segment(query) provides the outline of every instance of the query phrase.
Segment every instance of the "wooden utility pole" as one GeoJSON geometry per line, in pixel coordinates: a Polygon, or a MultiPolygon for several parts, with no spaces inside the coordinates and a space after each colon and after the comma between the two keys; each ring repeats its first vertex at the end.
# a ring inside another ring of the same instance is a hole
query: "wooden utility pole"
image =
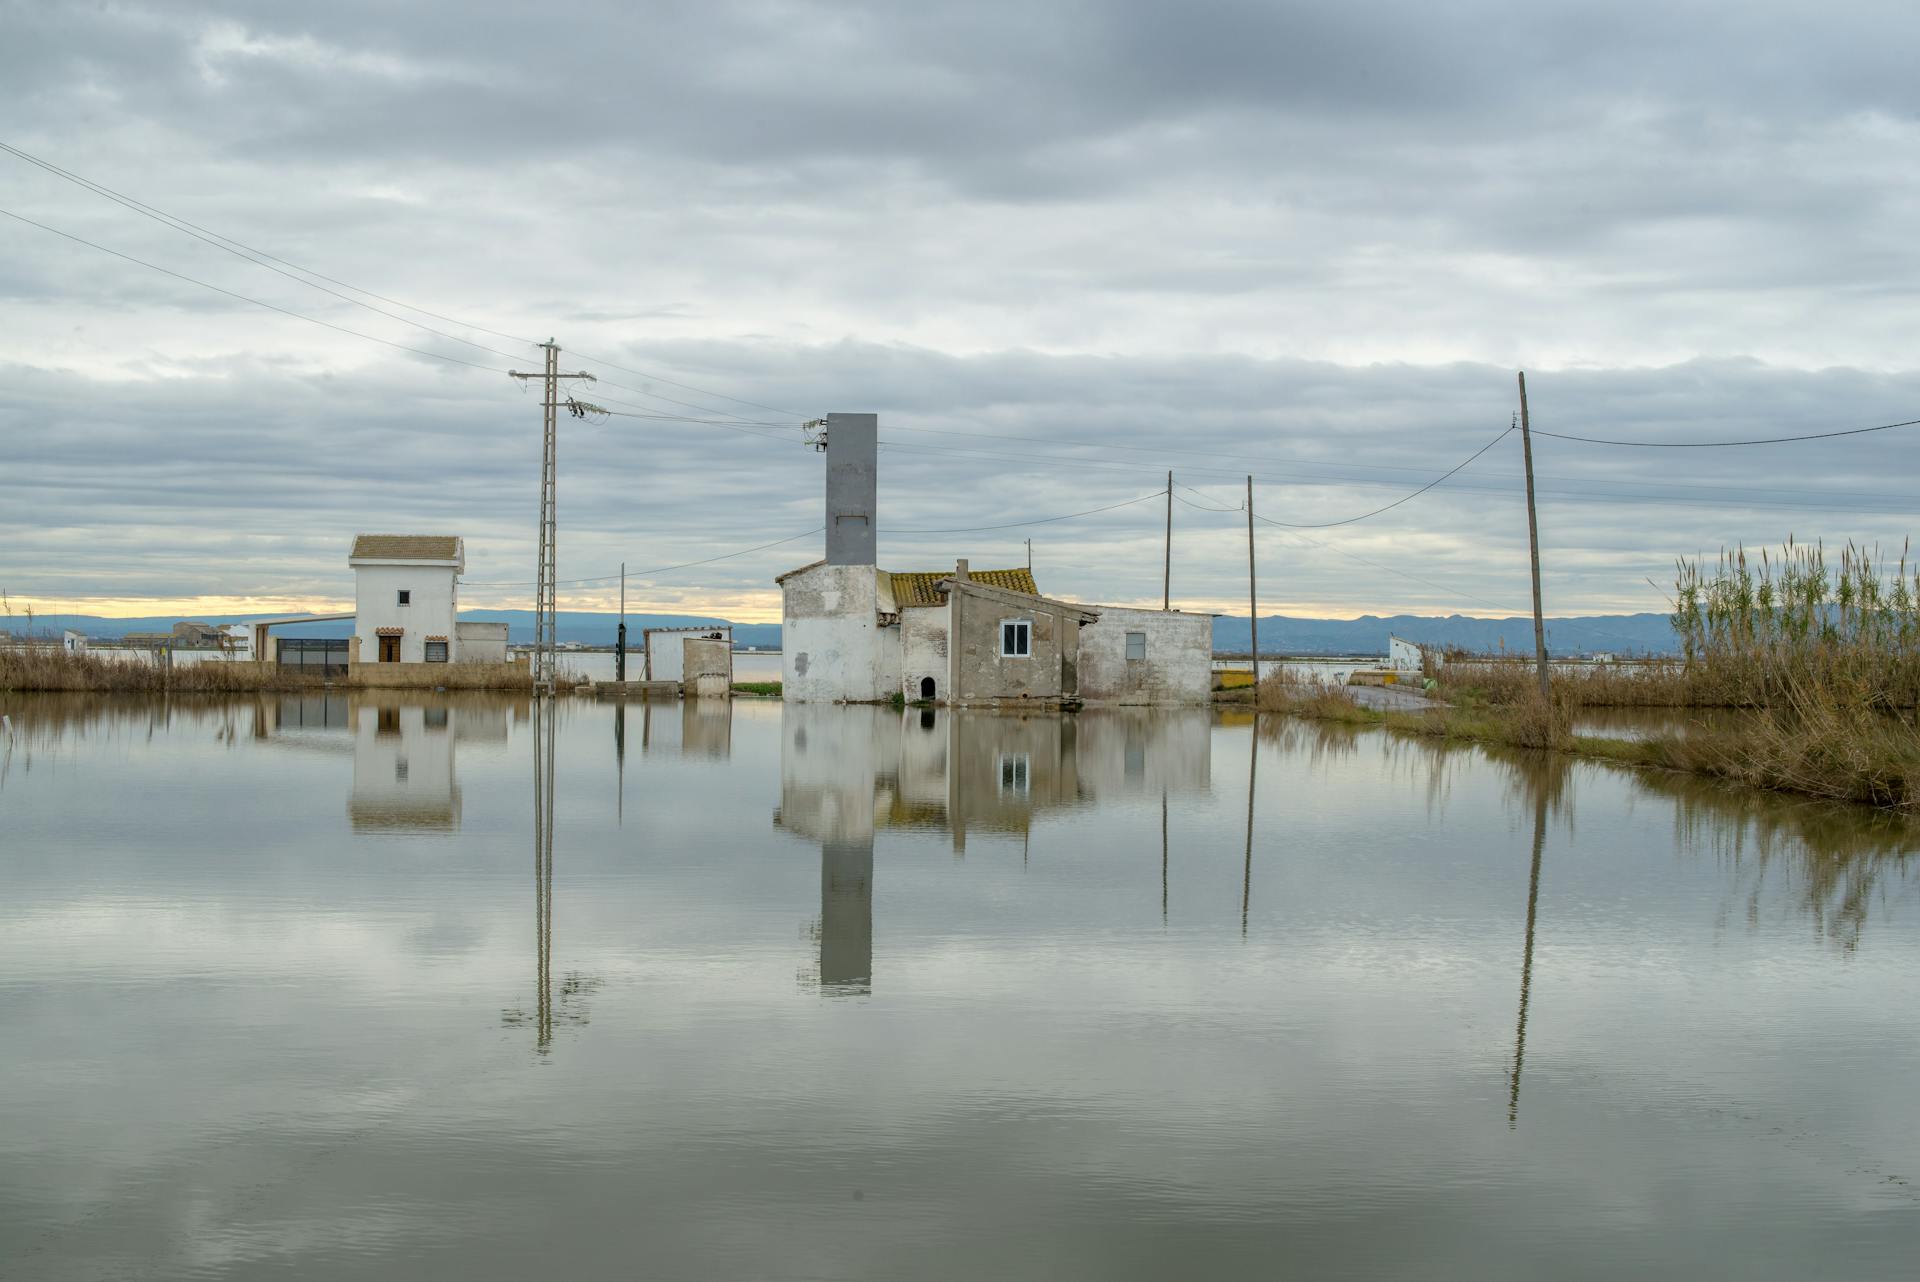
{"type": "Polygon", "coordinates": [[[1521,431],[1522,435],[1531,569],[1533,617],[1539,691],[1543,700],[1550,699],[1550,689],[1547,652],[1545,644],[1534,476],[1530,439],[1530,427],[1524,370],[1518,373],[1521,431]]]}
{"type": "Polygon", "coordinates": [[[555,578],[557,532],[556,489],[558,391],[560,378],[595,380],[586,372],[562,374],[558,368],[559,347],[551,338],[540,346],[546,354],[543,374],[509,371],[509,376],[525,380],[543,378],[543,449],[539,546],[536,585],[536,633],[532,680],[537,693],[552,694],[554,689],[556,639],[555,578]]]}
{"type": "Polygon", "coordinates": [[[619,620],[616,639],[616,680],[625,683],[625,669],[627,630],[624,617],[625,603],[625,564],[623,560],[620,569],[620,593],[619,620]]]}
{"type": "Polygon", "coordinates": [[[1163,562],[1163,612],[1170,609],[1170,571],[1172,506],[1173,502],[1173,474],[1171,469],[1168,473],[1166,499],[1166,523],[1165,546],[1163,562]]]}
{"type": "Polygon", "coordinates": [[[1254,516],[1252,479],[1249,474],[1246,485],[1246,500],[1249,562],[1250,624],[1250,644],[1252,656],[1252,669],[1256,691],[1259,681],[1258,663],[1259,655],[1257,619],[1257,589],[1254,538],[1254,516]]]}

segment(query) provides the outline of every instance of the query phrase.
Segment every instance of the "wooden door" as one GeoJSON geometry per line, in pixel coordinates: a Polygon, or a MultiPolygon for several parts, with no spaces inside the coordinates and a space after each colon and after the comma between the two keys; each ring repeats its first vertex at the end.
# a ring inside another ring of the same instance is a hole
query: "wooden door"
{"type": "Polygon", "coordinates": [[[379,640],[379,662],[386,663],[396,663],[400,661],[400,637],[396,635],[380,635],[379,640]]]}

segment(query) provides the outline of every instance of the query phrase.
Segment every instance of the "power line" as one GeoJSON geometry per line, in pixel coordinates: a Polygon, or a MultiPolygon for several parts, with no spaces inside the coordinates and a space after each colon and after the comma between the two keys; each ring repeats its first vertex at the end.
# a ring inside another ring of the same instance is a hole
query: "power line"
{"type": "MultiPolygon", "coordinates": [[[[574,350],[574,354],[590,363],[604,366],[640,378],[662,383],[699,394],[801,419],[808,416],[799,412],[717,392],[665,378],[656,374],[623,366],[605,359],[574,350]]],[[[648,392],[639,392],[643,395],[656,395],[648,392]]],[[[628,388],[631,392],[639,390],[628,388]]]]}
{"type": "Polygon", "coordinates": [[[1534,429],[1533,435],[1576,442],[1602,445],[1647,448],[1718,448],[1755,446],[1838,438],[1879,432],[1920,425],[1920,418],[1855,429],[1768,438],[1722,441],[1669,442],[1596,438],[1550,432],[1534,429]]]}
{"type": "Polygon", "coordinates": [[[507,374],[511,371],[415,347],[352,329],[208,283],[97,243],[0,207],[0,214],[95,250],[228,297],[338,332],[411,353],[491,373],[507,374]]]}
{"type": "Polygon", "coordinates": [[[1297,531],[1284,531],[1283,537],[1297,538],[1371,568],[1432,589],[1452,594],[1513,616],[1527,615],[1531,613],[1488,601],[1450,585],[1407,573],[1297,531]]]}
{"type": "MultiPolygon", "coordinates": [[[[639,577],[699,566],[734,558],[789,543],[824,532],[824,526],[770,542],[698,560],[667,566],[627,572],[630,577],[639,577]]],[[[616,581],[622,576],[614,574],[571,580],[557,581],[556,586],[575,586],[616,581]]],[[[464,587],[529,587],[529,581],[507,581],[503,582],[463,582],[464,587]]]]}
{"type": "Polygon", "coordinates": [[[1399,499],[1363,514],[1333,522],[1315,523],[1293,523],[1277,521],[1255,514],[1256,518],[1270,525],[1290,529],[1313,529],[1332,528],[1361,522],[1397,507],[1429,491],[1455,475],[1483,455],[1513,431],[1510,426],[1452,469],[1399,499]]]}
{"type": "Polygon", "coordinates": [[[122,206],[222,251],[266,269],[288,279],[374,313],[452,341],[511,360],[519,359],[523,354],[503,351],[439,329],[357,299],[306,277],[304,267],[291,271],[275,264],[279,260],[194,225],[32,156],[0,141],[0,149],[81,186],[122,206]]]}
{"type": "Polygon", "coordinates": [[[212,237],[229,245],[326,282],[438,320],[532,347],[540,346],[536,341],[491,329],[462,319],[447,316],[394,299],[331,277],[226,236],[67,170],[5,142],[0,142],[0,149],[47,171],[150,216],[212,237]]]}
{"type": "MultiPolygon", "coordinates": [[[[419,323],[304,279],[311,277],[424,316],[529,347],[539,348],[539,341],[503,332],[426,309],[359,287],[241,242],[54,164],[1,140],[0,150],[34,166],[201,241],[342,300],[442,337],[509,359],[517,359],[518,354],[505,352],[419,323]]],[[[806,417],[798,413],[679,382],[576,351],[572,354],[589,362],[707,396],[797,417],[806,417]]],[[[715,413],[721,412],[676,401],[641,389],[624,388],[637,394],[715,413]]]]}
{"type": "Polygon", "coordinates": [[[907,529],[886,531],[891,535],[913,535],[970,532],[980,532],[1050,523],[1103,513],[1165,496],[1166,491],[1162,489],[1142,496],[1089,510],[1028,520],[975,527],[955,527],[936,529],[907,529]]]}
{"type": "MultiPolygon", "coordinates": [[[[1187,507],[1200,511],[1222,513],[1238,513],[1244,511],[1244,506],[1232,507],[1223,507],[1210,504],[1197,503],[1182,497],[1177,492],[1173,498],[1187,507]]],[[[1195,493],[1198,497],[1197,492],[1189,489],[1188,493],[1195,493]]],[[[1177,489],[1187,489],[1183,486],[1176,486],[1177,489]]]]}

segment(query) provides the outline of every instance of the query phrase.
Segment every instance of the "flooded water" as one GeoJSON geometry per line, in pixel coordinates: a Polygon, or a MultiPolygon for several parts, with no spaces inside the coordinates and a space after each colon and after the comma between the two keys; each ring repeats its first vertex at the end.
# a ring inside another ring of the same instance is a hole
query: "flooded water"
{"type": "Polygon", "coordinates": [[[1333,727],[1198,712],[1022,716],[778,705],[531,703],[493,698],[366,696],[187,704],[10,699],[0,775],[0,1276],[23,1279],[951,1278],[1880,1279],[1911,1276],[1920,1251],[1920,920],[1910,829],[1872,815],[1333,727]]]}

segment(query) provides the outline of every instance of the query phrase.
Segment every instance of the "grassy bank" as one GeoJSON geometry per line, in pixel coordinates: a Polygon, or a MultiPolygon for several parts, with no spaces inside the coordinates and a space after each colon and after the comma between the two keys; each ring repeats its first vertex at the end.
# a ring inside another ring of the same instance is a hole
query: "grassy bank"
{"type": "Polygon", "coordinates": [[[783,683],[779,681],[760,681],[758,682],[734,682],[731,688],[737,694],[756,696],[779,697],[783,694],[783,683]]]}
{"type": "Polygon", "coordinates": [[[1691,724],[1684,732],[1629,739],[1579,734],[1570,729],[1575,703],[1559,697],[1552,707],[1535,697],[1504,704],[1437,707],[1419,712],[1380,712],[1357,706],[1339,690],[1304,688],[1276,676],[1262,680],[1258,705],[1262,710],[1359,726],[1379,726],[1400,735],[1549,752],[1627,767],[1689,773],[1760,788],[1920,814],[1920,737],[1911,724],[1884,714],[1862,713],[1809,689],[1797,692],[1728,728],[1691,724]]]}

